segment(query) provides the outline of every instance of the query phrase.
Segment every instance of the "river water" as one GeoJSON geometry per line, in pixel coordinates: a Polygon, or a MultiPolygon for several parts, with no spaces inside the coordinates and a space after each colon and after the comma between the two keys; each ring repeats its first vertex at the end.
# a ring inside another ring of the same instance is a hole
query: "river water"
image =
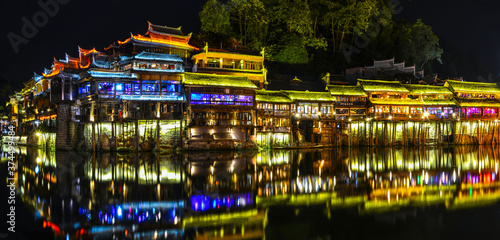
{"type": "MultiPolygon", "coordinates": [[[[18,165],[16,193],[16,234],[27,239],[274,239],[500,239],[500,185],[498,173],[500,148],[488,146],[463,146],[452,148],[345,148],[285,150],[269,150],[258,152],[236,152],[232,151],[177,153],[102,153],[46,151],[42,149],[17,148],[16,159],[18,165]]],[[[7,153],[2,152],[2,178],[7,178],[7,153]]],[[[2,185],[2,198],[7,201],[8,189],[2,185]]],[[[6,233],[7,226],[0,231],[6,233]]]]}

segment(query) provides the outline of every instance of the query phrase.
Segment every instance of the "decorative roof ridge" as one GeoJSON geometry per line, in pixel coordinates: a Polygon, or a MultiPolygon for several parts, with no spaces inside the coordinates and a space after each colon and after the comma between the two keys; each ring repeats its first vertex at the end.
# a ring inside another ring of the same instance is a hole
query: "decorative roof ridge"
{"type": "Polygon", "coordinates": [[[191,37],[192,33],[186,34],[183,33],[181,29],[182,27],[183,26],[176,27],[178,28],[172,27],[164,26],[151,23],[150,21],[146,21],[148,22],[148,30],[146,34],[150,35],[148,34],[151,32],[162,35],[175,35],[176,37],[189,38],[191,37]],[[165,31],[160,31],[162,30],[167,30],[165,31]]]}

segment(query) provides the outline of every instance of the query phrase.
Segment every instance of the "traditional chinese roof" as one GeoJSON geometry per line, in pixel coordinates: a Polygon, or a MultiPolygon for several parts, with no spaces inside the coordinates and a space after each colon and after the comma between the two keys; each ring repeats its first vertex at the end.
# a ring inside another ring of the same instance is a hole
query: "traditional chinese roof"
{"type": "Polygon", "coordinates": [[[331,95],[336,96],[359,96],[366,97],[367,95],[365,91],[359,86],[339,85],[328,85],[327,87],[331,95]]]}
{"type": "Polygon", "coordinates": [[[463,99],[457,99],[458,105],[461,107],[489,107],[498,108],[500,107],[500,103],[498,100],[494,99],[475,100],[463,99]]]}
{"type": "Polygon", "coordinates": [[[189,38],[191,37],[191,33],[187,35],[184,34],[181,30],[181,26],[174,28],[165,26],[155,25],[148,21],[148,30],[146,34],[152,37],[155,36],[162,37],[173,36],[183,38],[189,38]]]}
{"type": "Polygon", "coordinates": [[[64,65],[60,64],[54,64],[51,69],[44,69],[43,74],[42,72],[43,77],[47,78],[52,77],[58,74],[64,69],[64,65]]]}
{"type": "Polygon", "coordinates": [[[107,61],[100,61],[95,59],[95,56],[92,56],[92,62],[91,62],[95,67],[107,69],[111,68],[111,63],[107,61]]]}
{"type": "Polygon", "coordinates": [[[150,44],[164,46],[174,47],[182,49],[192,50],[196,49],[196,48],[188,44],[188,41],[177,41],[174,39],[158,38],[140,35],[139,34],[135,35],[131,34],[131,37],[123,41],[118,41],[118,44],[121,45],[127,44],[131,42],[134,42],[150,44]]]}
{"type": "Polygon", "coordinates": [[[33,78],[35,82],[35,83],[40,81],[43,77],[42,75],[38,75],[37,73],[34,73],[33,78]]]}
{"type": "Polygon", "coordinates": [[[183,60],[177,55],[165,54],[159,53],[145,52],[141,52],[133,57],[134,59],[151,60],[156,60],[174,62],[181,62],[182,64],[183,60]]]}
{"type": "Polygon", "coordinates": [[[407,88],[410,92],[410,93],[417,94],[436,94],[451,95],[453,94],[448,88],[441,86],[424,85],[408,84],[403,84],[403,86],[407,88]]]}
{"type": "Polygon", "coordinates": [[[364,91],[375,92],[399,92],[406,93],[410,91],[404,87],[400,82],[396,81],[392,81],[372,80],[368,80],[358,79],[358,81],[357,86],[361,86],[362,87],[364,91]]]}
{"type": "Polygon", "coordinates": [[[294,101],[291,99],[285,94],[281,91],[271,91],[263,90],[260,90],[256,91],[256,101],[259,102],[264,102],[283,103],[290,103],[294,101]]]}
{"type": "Polygon", "coordinates": [[[325,101],[332,102],[335,100],[331,95],[329,92],[310,92],[306,90],[307,91],[281,91],[284,93],[291,99],[295,101],[325,101]]]}
{"type": "Polygon", "coordinates": [[[183,81],[185,85],[210,86],[219,87],[225,87],[242,88],[255,89],[257,88],[247,77],[243,76],[237,76],[221,75],[211,74],[189,73],[185,73],[183,81]]]}
{"type": "Polygon", "coordinates": [[[98,54],[101,53],[94,48],[90,49],[91,50],[84,49],[79,46],[78,46],[80,58],[83,58],[81,57],[86,56],[90,54],[98,54]]]}
{"type": "Polygon", "coordinates": [[[31,92],[35,85],[33,84],[35,83],[34,79],[31,79],[27,82],[23,84],[25,85],[21,92],[21,95],[24,95],[30,92],[31,92]]]}
{"type": "Polygon", "coordinates": [[[466,82],[451,80],[447,80],[444,86],[450,88],[451,91],[460,92],[482,93],[489,94],[500,94],[500,89],[497,85],[496,83],[473,82],[466,82]]]}
{"type": "Polygon", "coordinates": [[[193,50],[198,49],[188,44],[191,34],[191,33],[187,35],[183,34],[180,27],[174,28],[163,26],[156,25],[148,22],[148,30],[145,36],[137,34],[138,35],[131,34],[131,37],[123,41],[118,41],[118,44],[121,45],[128,44],[132,42],[139,43],[156,45],[174,47],[182,49],[193,50]]]}

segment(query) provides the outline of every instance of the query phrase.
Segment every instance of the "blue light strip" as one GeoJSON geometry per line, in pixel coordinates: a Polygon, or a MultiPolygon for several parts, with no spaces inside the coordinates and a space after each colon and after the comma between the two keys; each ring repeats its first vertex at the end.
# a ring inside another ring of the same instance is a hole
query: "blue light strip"
{"type": "Polygon", "coordinates": [[[113,232],[124,231],[125,229],[125,227],[123,226],[95,226],[97,227],[92,227],[90,231],[91,234],[96,234],[108,232],[113,232]]]}
{"type": "Polygon", "coordinates": [[[154,60],[158,60],[174,62],[183,62],[179,55],[175,55],[158,53],[142,52],[133,57],[136,59],[154,60]]]}
{"type": "Polygon", "coordinates": [[[184,69],[183,68],[181,69],[151,69],[143,68],[133,67],[133,70],[143,71],[154,72],[161,72],[178,73],[184,73],[184,69]]]}
{"type": "Polygon", "coordinates": [[[122,206],[124,208],[137,208],[135,207],[142,208],[165,208],[184,207],[184,200],[179,200],[181,201],[169,201],[149,202],[143,202],[127,203],[123,203],[122,206]]]}
{"type": "Polygon", "coordinates": [[[92,77],[103,78],[127,78],[136,79],[138,78],[137,74],[131,73],[133,74],[127,74],[123,72],[112,72],[94,71],[89,71],[89,73],[92,77]]]}

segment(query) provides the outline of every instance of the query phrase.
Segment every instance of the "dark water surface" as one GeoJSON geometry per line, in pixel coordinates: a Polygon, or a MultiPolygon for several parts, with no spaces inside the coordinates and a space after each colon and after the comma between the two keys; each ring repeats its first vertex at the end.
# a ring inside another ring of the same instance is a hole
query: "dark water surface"
{"type": "MultiPolygon", "coordinates": [[[[500,147],[475,147],[446,148],[344,148],[301,150],[281,150],[254,152],[134,153],[107,153],[55,152],[26,148],[17,149],[16,160],[18,164],[16,194],[16,234],[6,236],[13,239],[500,239],[500,185],[498,171],[500,147]]],[[[0,171],[2,179],[7,179],[7,163],[4,151],[0,171]]],[[[2,201],[7,203],[9,191],[5,183],[0,186],[2,201]]],[[[8,232],[6,222],[2,220],[1,239],[8,232]]],[[[6,216],[9,204],[0,206],[2,216],[6,216]]]]}

